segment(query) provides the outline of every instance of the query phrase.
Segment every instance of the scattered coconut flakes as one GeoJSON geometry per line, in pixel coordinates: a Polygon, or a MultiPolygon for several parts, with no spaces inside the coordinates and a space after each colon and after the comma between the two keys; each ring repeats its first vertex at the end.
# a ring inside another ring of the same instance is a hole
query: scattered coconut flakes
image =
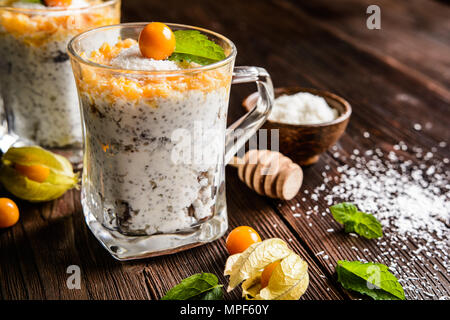
{"type": "MultiPolygon", "coordinates": [[[[325,176],[330,183],[325,191],[317,188],[312,192],[329,205],[345,201],[355,203],[360,210],[374,214],[383,226],[384,235],[383,240],[377,243],[381,251],[377,260],[394,267],[390,269],[404,284],[406,295],[411,298],[419,297],[419,293],[438,299],[446,299],[449,292],[440,292],[434,283],[434,291],[441,294],[434,296],[426,291],[427,284],[413,279],[418,279],[414,266],[430,264],[436,270],[441,264],[448,279],[450,275],[449,249],[450,237],[448,226],[450,223],[450,172],[446,166],[450,161],[445,157],[441,162],[433,156],[433,151],[429,152],[420,147],[408,147],[405,142],[401,141],[394,145],[394,151],[384,152],[379,148],[365,151],[363,156],[353,150],[352,165],[345,164],[336,168],[339,176],[325,176]],[[404,153],[408,150],[416,157],[416,161],[404,160],[404,153]],[[412,243],[411,250],[403,243],[412,243]],[[398,266],[397,260],[407,265],[398,266]]],[[[448,145],[443,140],[439,145],[442,149],[448,145]]],[[[421,126],[416,125],[415,130],[421,130],[421,126]]]]}

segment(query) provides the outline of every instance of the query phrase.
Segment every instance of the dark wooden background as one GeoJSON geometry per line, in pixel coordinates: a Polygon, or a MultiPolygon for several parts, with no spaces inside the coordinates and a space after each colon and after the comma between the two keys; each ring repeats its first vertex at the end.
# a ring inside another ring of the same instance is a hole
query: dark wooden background
{"type": "MultiPolygon", "coordinates": [[[[366,25],[366,7],[374,2],[369,0],[309,1],[277,0],[187,1],[165,0],[123,0],[121,21],[163,21],[196,25],[217,31],[232,39],[238,48],[237,65],[263,66],[269,71],[276,86],[301,86],[325,89],[343,96],[352,104],[354,112],[346,132],[336,147],[341,154],[347,154],[355,148],[362,150],[379,147],[386,152],[400,140],[426,150],[442,141],[450,142],[449,92],[450,76],[450,9],[444,2],[420,0],[397,1],[387,0],[375,1],[381,8],[382,30],[367,30],[366,25]],[[433,124],[431,128],[418,132],[411,128],[416,122],[433,124]],[[363,131],[371,132],[371,139],[362,139],[363,131]],[[406,101],[399,99],[400,95],[410,98],[406,101]]],[[[159,299],[171,287],[184,278],[198,272],[212,272],[219,276],[221,283],[228,283],[222,274],[227,254],[223,238],[213,243],[174,255],[131,262],[117,262],[102,248],[85,225],[78,191],[70,191],[58,200],[49,203],[34,205],[18,201],[21,211],[21,221],[12,228],[0,231],[0,299],[159,299]],[[80,265],[82,277],[81,290],[68,290],[66,268],[70,265],[80,265]]],[[[327,229],[341,230],[340,226],[330,217],[314,220],[314,227],[310,227],[307,220],[294,218],[291,207],[301,200],[302,194],[292,201],[280,202],[257,196],[238,180],[234,169],[227,168],[227,194],[230,226],[251,225],[259,231],[263,238],[278,237],[289,240],[291,247],[309,263],[310,285],[302,299],[350,299],[362,297],[347,292],[337,283],[334,271],[337,259],[356,260],[352,246],[369,249],[373,257],[379,254],[380,250],[374,242],[348,236],[341,232],[328,233],[327,229]],[[316,253],[324,249],[330,258],[326,261],[316,253]]],[[[409,267],[432,286],[429,290],[435,297],[406,290],[410,299],[435,299],[440,296],[450,296],[450,285],[448,269],[438,273],[438,280],[432,277],[434,270],[415,261],[409,267]]],[[[321,173],[327,164],[333,170],[346,161],[333,159],[331,150],[314,166],[305,169],[304,189],[311,190],[322,183],[321,173]]],[[[240,103],[244,96],[255,90],[250,85],[233,86],[230,108],[230,122],[242,115],[240,103]]],[[[438,160],[450,156],[448,148],[440,148],[434,155],[438,160]]],[[[227,299],[240,299],[239,289],[225,295],[227,299]]],[[[319,203],[320,210],[327,208],[326,203],[319,203]]],[[[307,198],[306,206],[316,205],[307,198]]],[[[304,206],[296,212],[305,212],[304,206]]]]}

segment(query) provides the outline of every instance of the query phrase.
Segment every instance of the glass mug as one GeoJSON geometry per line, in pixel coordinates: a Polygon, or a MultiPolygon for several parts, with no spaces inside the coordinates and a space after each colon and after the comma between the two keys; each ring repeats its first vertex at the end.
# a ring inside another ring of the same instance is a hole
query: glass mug
{"type": "Polygon", "coordinates": [[[225,165],[266,120],[273,103],[273,88],[269,74],[264,69],[256,67],[234,67],[236,48],[230,40],[214,32],[194,27],[168,23],[172,30],[198,30],[224,48],[226,58],[213,64],[186,69],[169,71],[128,70],[100,64],[86,58],[95,50],[109,51],[121,39],[137,39],[146,23],[128,23],[94,29],[81,34],[72,39],[68,47],[79,94],[83,126],[84,148],[84,162],[82,181],[82,205],[87,224],[93,233],[112,256],[119,260],[126,260],[173,253],[218,239],[225,233],[228,227],[225,193],[225,165]],[[257,106],[227,129],[226,120],[231,83],[256,82],[260,96],[257,106]]]}
{"type": "Polygon", "coordinates": [[[54,8],[35,3],[0,1],[0,96],[4,106],[0,108],[0,149],[4,152],[13,144],[35,144],[60,152],[74,162],[82,161],[82,129],[76,87],[68,54],[66,52],[68,43],[72,37],[91,28],[120,23],[120,0],[90,0],[88,6],[82,7],[54,8]]]}

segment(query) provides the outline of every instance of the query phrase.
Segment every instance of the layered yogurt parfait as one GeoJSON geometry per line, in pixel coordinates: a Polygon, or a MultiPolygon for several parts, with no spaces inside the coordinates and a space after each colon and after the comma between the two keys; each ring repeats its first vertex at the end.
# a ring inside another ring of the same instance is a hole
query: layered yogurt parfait
{"type": "Polygon", "coordinates": [[[139,258],[167,253],[214,240],[223,235],[227,228],[224,186],[224,158],[227,109],[235,55],[234,45],[222,36],[197,28],[153,22],[149,24],[126,24],[95,29],[78,36],[68,45],[79,93],[84,130],[84,158],[82,204],[87,223],[95,235],[114,257],[121,259],[139,258]]]}
{"type": "MultiPolygon", "coordinates": [[[[160,80],[137,76],[107,76],[83,70],[82,79],[79,83],[82,109],[86,132],[86,164],[87,178],[84,190],[85,204],[95,217],[107,227],[132,235],[149,235],[157,233],[168,233],[190,228],[194,223],[211,216],[214,212],[215,200],[220,174],[218,166],[224,147],[225,122],[228,99],[230,74],[222,70],[194,77],[190,76],[174,79],[170,77],[160,80]],[[195,148],[203,158],[196,161],[184,151],[195,148]],[[194,141],[186,137],[194,138],[203,131],[202,137],[194,141]]],[[[137,41],[130,39],[120,40],[112,46],[106,44],[90,55],[92,61],[120,69],[176,71],[192,67],[188,64],[165,60],[153,60],[142,56],[137,41]]]]}
{"type": "Polygon", "coordinates": [[[90,28],[118,23],[120,19],[120,0],[105,1],[99,0],[24,0],[17,1],[0,0],[0,71],[0,88],[7,119],[8,131],[26,141],[50,148],[81,148],[82,140],[82,132],[76,87],[66,49],[68,41],[77,34],[90,28]]]}
{"type": "Polygon", "coordinates": [[[231,64],[205,71],[194,71],[202,65],[182,59],[171,60],[167,59],[175,44],[175,36],[165,24],[153,23],[154,37],[161,36],[159,48],[150,48],[149,57],[142,53],[152,45],[144,45],[146,35],[143,30],[139,43],[135,38],[121,39],[118,34],[105,32],[101,38],[110,40],[91,50],[82,49],[81,56],[94,66],[73,64],[79,92],[85,131],[85,153],[82,198],[84,213],[108,230],[129,236],[146,236],[158,234],[171,234],[183,231],[187,232],[196,225],[211,218],[216,212],[218,191],[223,180],[222,159],[224,150],[226,117],[231,79],[231,64]],[[200,157],[193,158],[189,152],[195,149],[200,157]],[[164,39],[164,32],[168,33],[170,39],[164,39]],[[105,68],[95,68],[98,64],[105,68]]]}

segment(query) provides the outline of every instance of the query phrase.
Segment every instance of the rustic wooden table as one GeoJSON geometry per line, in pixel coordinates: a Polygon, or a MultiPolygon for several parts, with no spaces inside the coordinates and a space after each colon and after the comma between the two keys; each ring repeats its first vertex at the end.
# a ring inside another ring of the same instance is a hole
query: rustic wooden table
{"type": "MultiPolygon", "coordinates": [[[[235,169],[227,168],[227,196],[230,227],[250,225],[257,229],[263,238],[278,237],[285,239],[309,263],[310,285],[302,299],[347,299],[362,298],[344,290],[336,281],[335,266],[339,259],[355,260],[362,257],[390,265],[394,262],[410,271],[404,284],[408,299],[436,299],[450,296],[449,264],[442,258],[411,259],[418,255],[416,242],[399,240],[386,245],[407,250],[401,251],[401,259],[395,259],[395,254],[379,256],[384,249],[376,239],[371,241],[347,235],[328,212],[322,216],[328,206],[324,199],[312,200],[310,193],[324,182],[322,173],[327,170],[339,176],[336,168],[345,164],[354,165],[353,149],[362,152],[378,148],[384,153],[394,150],[398,141],[427,150],[433,150],[434,159],[441,161],[450,157],[449,149],[444,142],[450,142],[450,37],[450,8],[444,2],[419,0],[401,1],[378,0],[377,4],[381,7],[381,30],[367,30],[366,25],[366,8],[373,2],[368,0],[317,1],[263,0],[203,1],[153,1],[123,0],[121,21],[167,21],[201,26],[222,33],[234,41],[238,49],[237,64],[263,66],[269,71],[276,86],[301,86],[325,89],[345,97],[353,105],[353,114],[347,131],[335,147],[323,155],[318,163],[304,170],[305,178],[301,193],[292,201],[282,202],[258,196],[238,180],[235,169]],[[309,208],[315,212],[306,218],[309,208]]],[[[218,275],[221,283],[228,283],[222,274],[227,254],[223,238],[213,243],[173,255],[132,262],[116,262],[100,245],[85,225],[80,202],[80,192],[73,190],[54,202],[35,205],[18,201],[21,211],[21,221],[12,228],[0,231],[0,299],[159,299],[170,288],[184,278],[198,272],[210,272],[218,275]],[[82,278],[80,290],[69,290],[66,286],[68,265],[80,265],[82,278]]],[[[240,102],[254,87],[233,86],[229,116],[230,123],[242,114],[240,102]]],[[[226,299],[240,299],[240,292],[236,290],[225,295],[226,299]]],[[[407,158],[417,162],[412,150],[401,153],[407,158]]],[[[327,191],[333,187],[333,180],[326,184],[327,191]]]]}

